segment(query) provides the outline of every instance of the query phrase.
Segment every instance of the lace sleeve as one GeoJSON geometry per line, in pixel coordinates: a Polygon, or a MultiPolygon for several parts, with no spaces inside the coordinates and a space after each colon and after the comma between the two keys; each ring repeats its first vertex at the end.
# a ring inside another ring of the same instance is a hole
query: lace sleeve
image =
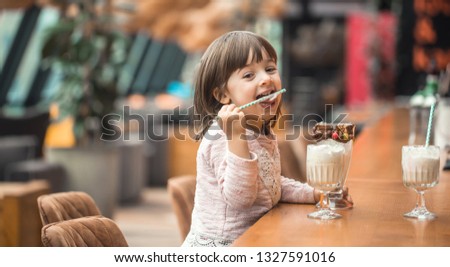
{"type": "Polygon", "coordinates": [[[293,179],[281,176],[281,202],[298,203],[314,203],[314,197],[313,193],[314,189],[306,183],[302,183],[293,179]]]}

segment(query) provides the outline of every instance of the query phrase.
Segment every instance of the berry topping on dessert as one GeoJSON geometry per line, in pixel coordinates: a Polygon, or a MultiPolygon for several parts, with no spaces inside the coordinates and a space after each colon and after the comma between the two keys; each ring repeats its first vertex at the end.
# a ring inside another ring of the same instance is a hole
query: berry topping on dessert
{"type": "Polygon", "coordinates": [[[334,124],[321,122],[316,124],[313,128],[313,137],[317,142],[323,140],[328,139],[332,139],[336,141],[346,143],[354,139],[355,125],[351,123],[342,123],[334,124]]]}

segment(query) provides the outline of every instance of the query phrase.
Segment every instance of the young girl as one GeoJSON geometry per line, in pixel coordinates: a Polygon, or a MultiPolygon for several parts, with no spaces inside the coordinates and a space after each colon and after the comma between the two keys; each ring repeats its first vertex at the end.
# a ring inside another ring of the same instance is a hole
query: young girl
{"type": "Polygon", "coordinates": [[[241,110],[240,106],[282,89],[281,81],[277,66],[277,56],[275,50],[267,40],[251,32],[236,31],[225,34],[214,41],[206,51],[201,60],[195,83],[194,109],[201,119],[201,130],[199,136],[202,140],[197,155],[197,180],[195,200],[190,231],[182,246],[228,246],[247,229],[279,202],[306,203],[317,203],[320,194],[308,185],[280,175],[280,157],[275,137],[271,129],[280,113],[281,95],[241,110]]]}

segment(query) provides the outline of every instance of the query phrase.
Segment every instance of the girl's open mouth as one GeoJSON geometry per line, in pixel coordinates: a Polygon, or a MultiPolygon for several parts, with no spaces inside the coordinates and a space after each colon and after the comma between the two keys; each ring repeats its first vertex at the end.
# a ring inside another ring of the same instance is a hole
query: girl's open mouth
{"type": "MultiPolygon", "coordinates": [[[[276,97],[274,97],[259,103],[260,106],[264,109],[266,109],[272,107],[276,101],[276,97]]],[[[276,92],[276,90],[272,90],[265,93],[257,95],[256,99],[258,99],[274,93],[276,92]]]]}
{"type": "Polygon", "coordinates": [[[271,94],[276,92],[276,90],[271,90],[271,91],[261,94],[260,94],[256,96],[256,100],[260,98],[271,94]]]}
{"type": "Polygon", "coordinates": [[[274,100],[266,101],[260,103],[259,105],[264,109],[270,108],[275,104],[276,100],[275,98],[274,100]]]}

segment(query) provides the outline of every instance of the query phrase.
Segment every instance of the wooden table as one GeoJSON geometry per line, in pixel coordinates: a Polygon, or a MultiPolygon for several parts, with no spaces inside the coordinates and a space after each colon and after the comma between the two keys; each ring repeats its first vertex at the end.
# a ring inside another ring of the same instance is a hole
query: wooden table
{"type": "MultiPolygon", "coordinates": [[[[234,242],[234,246],[349,246],[450,246],[450,171],[441,171],[439,185],[425,193],[426,203],[429,210],[436,213],[438,218],[431,221],[420,221],[403,217],[403,213],[410,211],[415,205],[416,193],[404,187],[402,183],[401,160],[401,147],[407,144],[409,127],[408,111],[404,109],[395,109],[375,123],[367,127],[355,141],[347,184],[355,204],[353,209],[338,211],[344,217],[336,220],[324,221],[316,220],[307,218],[307,214],[315,210],[315,205],[292,204],[280,203],[263,217],[234,242]]],[[[446,155],[442,154],[442,165],[446,155]]]]}

